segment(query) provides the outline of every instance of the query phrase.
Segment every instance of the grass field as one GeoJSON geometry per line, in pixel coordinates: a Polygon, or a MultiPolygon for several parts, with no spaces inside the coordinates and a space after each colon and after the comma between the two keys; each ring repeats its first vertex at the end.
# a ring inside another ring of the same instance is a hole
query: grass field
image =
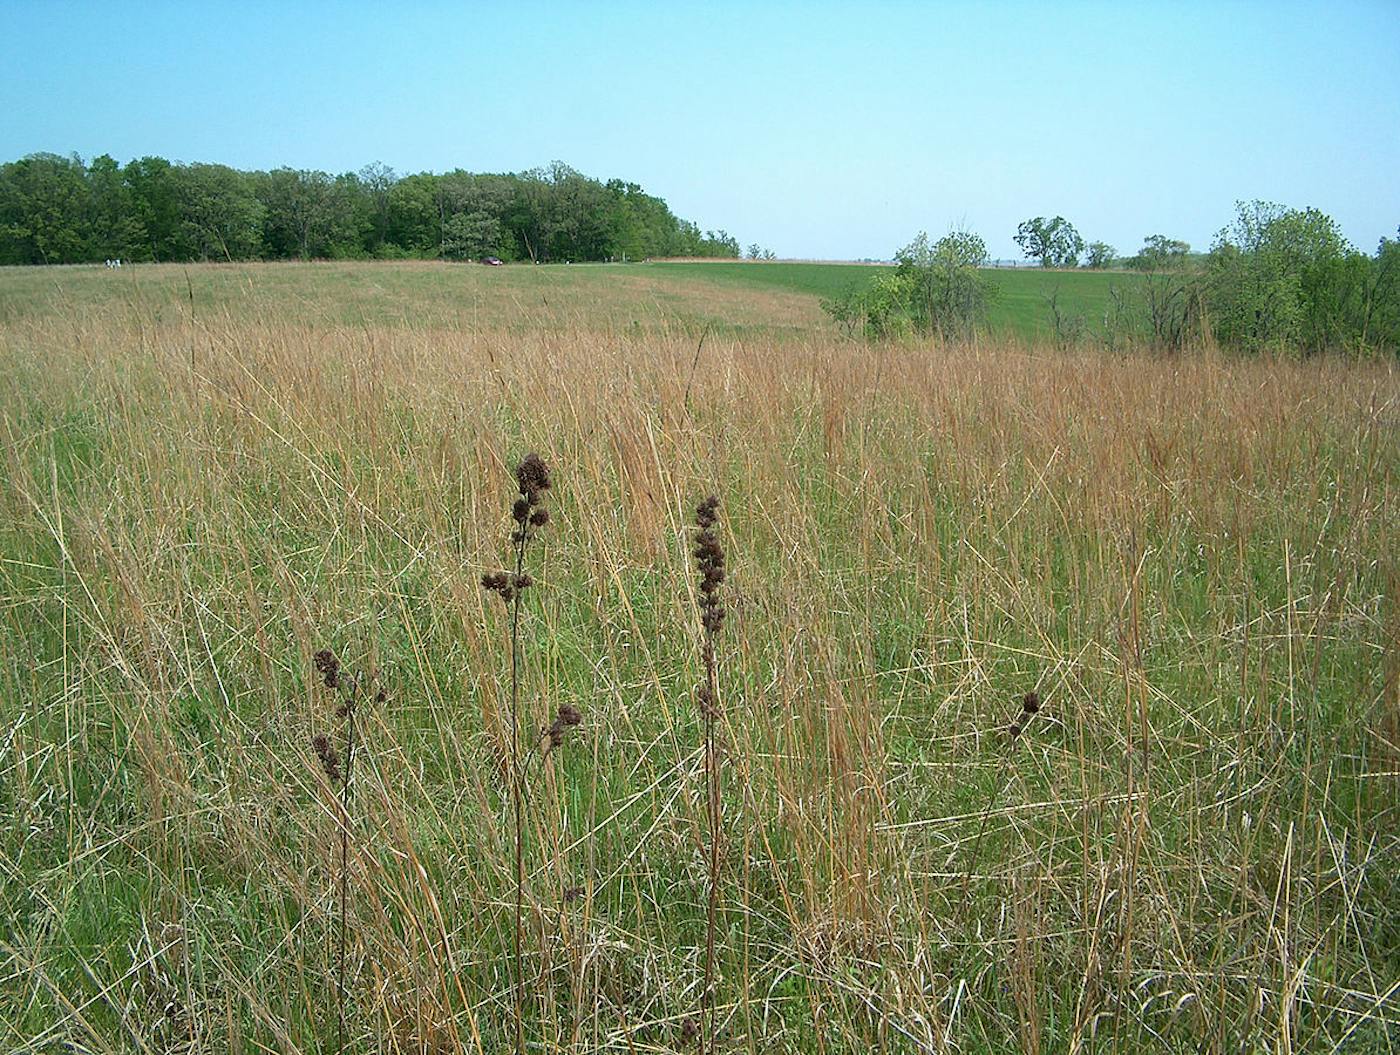
{"type": "MultiPolygon", "coordinates": [[[[705,328],[732,335],[837,334],[820,309],[820,300],[869,283],[887,268],[878,265],[714,262],[485,268],[473,264],[411,263],[241,264],[198,267],[132,267],[114,275],[95,268],[13,269],[0,284],[0,320],[64,310],[66,306],[98,307],[125,304],[134,312],[185,312],[193,305],[196,319],[203,308],[246,315],[268,314],[326,325],[497,327],[582,327],[594,330],[699,332],[705,328]]],[[[1142,278],[1127,272],[1069,272],[1003,269],[987,271],[995,287],[986,325],[994,338],[1034,342],[1054,335],[1048,298],[1057,292],[1062,313],[1082,316],[1091,332],[1101,325],[1111,286],[1130,287],[1142,278]]]]}
{"type": "MultiPolygon", "coordinates": [[[[987,327],[994,336],[1033,340],[1053,337],[1054,327],[1049,298],[1057,295],[1057,304],[1064,316],[1081,316],[1089,330],[1101,329],[1105,312],[1110,306],[1110,287],[1131,290],[1144,280],[1140,274],[1129,272],[1082,271],[1052,271],[1029,269],[990,269],[985,272],[995,288],[988,310],[987,327]]],[[[729,288],[800,292],[819,299],[834,297],[852,288],[863,288],[890,267],[875,265],[796,263],[667,262],[648,265],[670,276],[683,276],[686,280],[706,281],[729,288]]]]}
{"type": "Polygon", "coordinates": [[[546,458],[554,480],[521,629],[526,730],[542,728],[566,702],[583,712],[578,732],[531,770],[523,995],[530,1052],[688,1051],[704,978],[707,837],[696,687],[702,662],[688,526],[697,498],[719,495],[729,617],[719,641],[724,817],[716,996],[722,1052],[1392,1052],[1400,1032],[1399,377],[1391,364],[1051,351],[1021,339],[872,346],[840,340],[814,304],[827,275],[764,265],[484,269],[423,263],[0,270],[0,1050],[19,1052],[334,1052],[340,812],[310,740],[341,728],[312,656],[328,646],[353,670],[378,670],[388,699],[362,704],[348,833],[348,1052],[511,1051],[513,874],[507,771],[509,623],[479,578],[507,562],[514,465],[528,449],[546,458]],[[1007,731],[1030,690],[1044,701],[1017,737],[1007,731]]]}

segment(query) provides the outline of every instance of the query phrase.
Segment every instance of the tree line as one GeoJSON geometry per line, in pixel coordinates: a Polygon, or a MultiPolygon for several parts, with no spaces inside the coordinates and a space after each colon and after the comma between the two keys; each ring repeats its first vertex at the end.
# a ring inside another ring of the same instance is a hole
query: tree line
{"type": "Polygon", "coordinates": [[[222,164],[180,163],[151,155],[121,165],[106,153],[85,163],[81,157],[39,153],[0,166],[0,265],[71,264],[118,258],[136,261],[170,261],[347,258],[413,258],[530,260],[535,262],[640,259],[662,256],[739,257],[739,241],[724,231],[705,231],[673,214],[666,203],[630,181],[591,179],[561,162],[519,173],[424,172],[401,176],[381,163],[343,174],[286,168],[245,172],[222,164]]]}
{"type": "MultiPolygon", "coordinates": [[[[1235,219],[1218,233],[1208,253],[1192,254],[1188,243],[1161,235],[1148,236],[1138,254],[1119,263],[1139,275],[1111,286],[1102,318],[1090,319],[1064,310],[1054,292],[1045,299],[1056,342],[1066,345],[1096,338],[1110,348],[1137,343],[1170,352],[1207,339],[1240,351],[1293,350],[1308,354],[1329,351],[1400,353],[1400,236],[1381,239],[1374,255],[1350,245],[1333,219],[1315,208],[1293,209],[1266,201],[1237,202],[1235,219]]],[[[998,289],[985,268],[988,254],[980,236],[957,230],[932,244],[923,233],[896,254],[894,269],[871,283],[824,302],[827,313],[850,334],[879,339],[907,334],[936,335],[949,340],[973,335],[998,289]]],[[[1038,217],[1020,224],[1016,239],[1028,256],[1046,267],[1074,267],[1088,248],[1090,266],[1107,267],[1115,258],[1110,246],[1085,241],[1063,217],[1038,217]]]]}

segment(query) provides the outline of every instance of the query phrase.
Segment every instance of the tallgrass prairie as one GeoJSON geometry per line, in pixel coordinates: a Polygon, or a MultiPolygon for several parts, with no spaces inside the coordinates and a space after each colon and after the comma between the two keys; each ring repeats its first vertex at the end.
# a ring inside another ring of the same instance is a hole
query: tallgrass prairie
{"type": "Polygon", "coordinates": [[[871,345],[840,339],[810,297],[613,270],[369,264],[3,271],[0,289],[0,1049],[30,1052],[335,1052],[341,837],[346,839],[346,1052],[510,1051],[519,1025],[532,1052],[661,1052],[694,1045],[705,987],[711,837],[719,838],[713,1006],[716,1052],[1391,1051],[1400,1025],[1400,500],[1400,381],[1393,364],[1049,349],[1007,341],[871,345]],[[508,565],[515,466],[532,450],[549,466],[549,521],[530,548],[532,587],[520,606],[520,723],[528,746],[566,704],[582,716],[568,741],[530,756],[519,992],[515,987],[508,616],[480,579],[508,565]],[[717,495],[727,617],[715,639],[720,832],[710,832],[705,733],[694,690],[706,677],[693,550],[696,502],[717,495]],[[312,739],[340,727],[314,658],[324,648],[386,689],[358,704],[352,804],[344,810],[312,739]]]}

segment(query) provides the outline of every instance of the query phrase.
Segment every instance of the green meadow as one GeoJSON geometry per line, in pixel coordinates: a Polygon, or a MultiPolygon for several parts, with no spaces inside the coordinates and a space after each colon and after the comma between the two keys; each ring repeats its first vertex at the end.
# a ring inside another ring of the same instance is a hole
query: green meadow
{"type": "MultiPolygon", "coordinates": [[[[191,315],[195,318],[276,316],[325,325],[458,326],[588,326],[639,332],[709,330],[721,333],[811,335],[837,332],[820,308],[821,300],[866,285],[887,268],[879,265],[811,263],[663,262],[641,264],[511,265],[499,268],[437,262],[360,263],[330,262],[309,264],[135,265],[114,274],[95,266],[8,270],[0,287],[0,319],[15,319],[63,310],[115,307],[160,318],[191,315]]],[[[1082,316],[1090,333],[1100,326],[1114,286],[1131,290],[1143,277],[1132,272],[1044,271],[1037,269],[988,270],[994,285],[985,328],[992,338],[1032,341],[1054,336],[1049,298],[1056,294],[1062,314],[1082,316]]]]}
{"type": "MultiPolygon", "coordinates": [[[[1144,280],[1141,274],[1125,271],[1064,271],[1033,268],[986,269],[994,284],[986,326],[991,335],[1033,340],[1054,335],[1053,314],[1048,300],[1055,295],[1060,312],[1067,316],[1081,316],[1090,330],[1101,327],[1104,315],[1111,305],[1110,291],[1114,286],[1130,292],[1144,280]]],[[[818,299],[834,297],[852,288],[865,288],[881,273],[891,270],[889,266],[829,263],[749,262],[666,262],[646,265],[671,279],[712,283],[721,287],[801,293],[818,299]]]]}

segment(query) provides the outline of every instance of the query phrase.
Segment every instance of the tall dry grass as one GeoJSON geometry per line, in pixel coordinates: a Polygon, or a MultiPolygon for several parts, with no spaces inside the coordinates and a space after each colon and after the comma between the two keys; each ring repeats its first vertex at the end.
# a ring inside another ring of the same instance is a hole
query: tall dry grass
{"type": "Polygon", "coordinates": [[[350,878],[349,1051],[499,1051],[510,1045],[514,866],[500,759],[509,753],[505,628],[478,586],[508,528],[501,483],[527,448],[551,464],[553,518],[520,632],[530,635],[522,725],[540,727],[566,702],[588,715],[579,743],[546,759],[524,892],[533,1049],[675,1051],[704,986],[707,808],[693,687],[702,678],[686,523],[696,495],[721,495],[729,572],[723,665],[726,831],[716,1014],[720,1049],[753,1051],[1390,1051],[1400,1017],[1400,717],[1395,496],[1400,380],[1388,365],[1055,353],[1012,347],[855,346],[819,333],[710,335],[691,384],[696,334],[679,328],[518,319],[506,326],[343,322],[215,301],[190,314],[114,299],[0,314],[0,658],[0,965],[0,1047],[13,1051],[330,1051],[339,821],[308,743],[326,711],[311,657],[323,645],[389,683],[389,704],[360,714],[350,878]],[[1012,749],[1005,722],[1032,689],[1044,703],[1012,749]]]}

